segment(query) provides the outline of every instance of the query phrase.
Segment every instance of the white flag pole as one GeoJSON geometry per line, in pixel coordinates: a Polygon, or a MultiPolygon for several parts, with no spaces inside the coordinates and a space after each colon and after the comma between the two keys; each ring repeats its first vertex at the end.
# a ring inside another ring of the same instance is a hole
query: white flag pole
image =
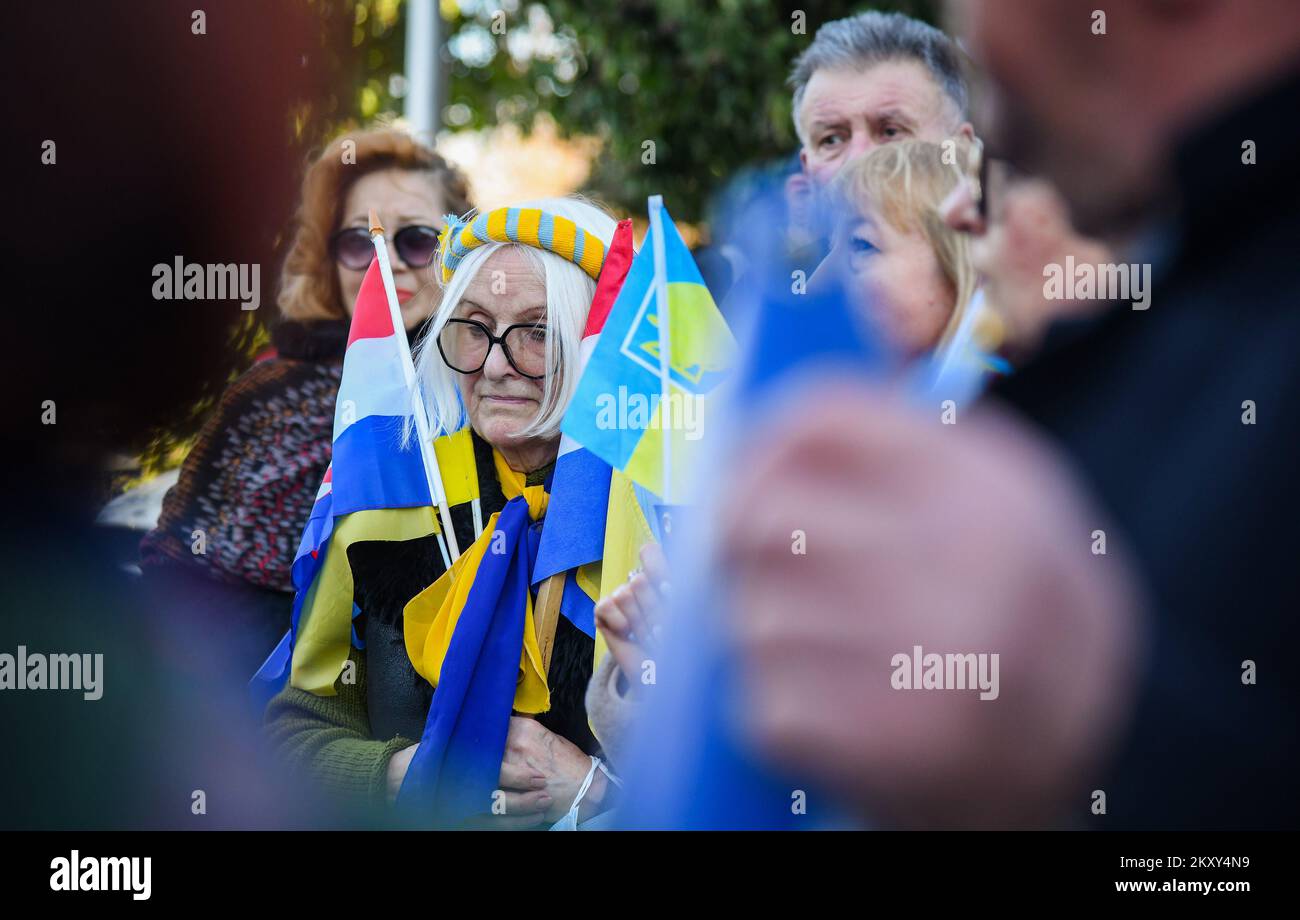
{"type": "Polygon", "coordinates": [[[661,195],[655,195],[648,199],[649,219],[654,256],[654,280],[658,326],[659,364],[661,399],[659,416],[662,447],[663,502],[671,505],[672,459],[670,414],[671,364],[671,339],[669,325],[669,304],[666,273],[666,258],[662,220],[663,200],[661,195]]]}
{"type": "Polygon", "coordinates": [[[481,502],[479,498],[475,497],[472,501],[471,505],[476,538],[482,534],[483,526],[481,507],[481,502]]]}
{"type": "Polygon", "coordinates": [[[379,223],[377,213],[371,209],[369,214],[371,236],[379,263],[383,283],[402,362],[406,384],[411,395],[411,408],[414,418],[422,461],[431,498],[438,506],[442,525],[437,538],[447,572],[451,571],[452,561],[460,556],[460,552],[454,531],[446,494],[433,444],[427,414],[417,385],[413,361],[397,297],[383,228],[379,223]]]}

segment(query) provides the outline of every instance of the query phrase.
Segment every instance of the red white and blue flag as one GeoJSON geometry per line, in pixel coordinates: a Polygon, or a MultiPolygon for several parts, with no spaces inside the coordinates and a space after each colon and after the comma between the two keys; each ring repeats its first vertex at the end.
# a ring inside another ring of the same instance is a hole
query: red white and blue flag
{"type": "Polygon", "coordinates": [[[352,636],[353,586],[346,547],[360,540],[409,540],[437,532],[436,516],[417,440],[404,440],[404,431],[416,404],[404,370],[405,329],[395,329],[378,262],[373,260],[363,280],[353,314],[335,412],[332,461],[325,474],[291,569],[295,591],[290,632],[258,671],[250,685],[255,701],[267,700],[289,680],[296,686],[321,695],[332,695],[334,683],[346,661],[352,636]]]}

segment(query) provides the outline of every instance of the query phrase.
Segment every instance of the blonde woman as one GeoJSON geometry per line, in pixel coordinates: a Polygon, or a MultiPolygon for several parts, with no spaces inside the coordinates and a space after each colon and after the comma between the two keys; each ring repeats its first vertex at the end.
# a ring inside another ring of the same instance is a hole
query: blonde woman
{"type": "Polygon", "coordinates": [[[963,139],[938,144],[921,141],[904,141],[881,146],[844,166],[832,188],[843,210],[834,235],[831,252],[814,275],[812,285],[822,285],[834,274],[845,282],[866,323],[905,359],[915,359],[943,345],[958,328],[976,287],[976,273],[972,265],[968,236],[945,225],[939,206],[965,175],[972,150],[963,139]]]}

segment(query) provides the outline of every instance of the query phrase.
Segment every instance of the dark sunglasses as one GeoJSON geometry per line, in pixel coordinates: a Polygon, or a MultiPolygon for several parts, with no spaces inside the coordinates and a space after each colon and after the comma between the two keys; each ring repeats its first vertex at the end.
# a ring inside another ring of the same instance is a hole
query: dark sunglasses
{"type": "MultiPolygon", "coordinates": [[[[390,237],[398,256],[407,267],[418,270],[429,267],[437,251],[439,232],[436,228],[425,225],[410,225],[399,230],[390,237]]],[[[350,227],[339,230],[332,235],[329,242],[331,256],[337,263],[350,270],[361,271],[367,269],[374,256],[374,246],[368,229],[360,227],[350,227]]]]}

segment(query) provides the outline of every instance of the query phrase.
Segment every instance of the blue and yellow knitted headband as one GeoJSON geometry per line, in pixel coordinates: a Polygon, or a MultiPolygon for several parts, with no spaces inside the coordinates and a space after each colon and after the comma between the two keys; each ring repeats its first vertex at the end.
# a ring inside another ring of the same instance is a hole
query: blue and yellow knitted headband
{"type": "Polygon", "coordinates": [[[576,264],[594,280],[598,279],[605,255],[605,245],[597,236],[585,231],[569,219],[535,208],[500,208],[463,221],[451,214],[446,217],[446,226],[440,237],[439,247],[443,284],[448,283],[462,259],[472,250],[490,242],[517,243],[554,253],[576,264]]]}

